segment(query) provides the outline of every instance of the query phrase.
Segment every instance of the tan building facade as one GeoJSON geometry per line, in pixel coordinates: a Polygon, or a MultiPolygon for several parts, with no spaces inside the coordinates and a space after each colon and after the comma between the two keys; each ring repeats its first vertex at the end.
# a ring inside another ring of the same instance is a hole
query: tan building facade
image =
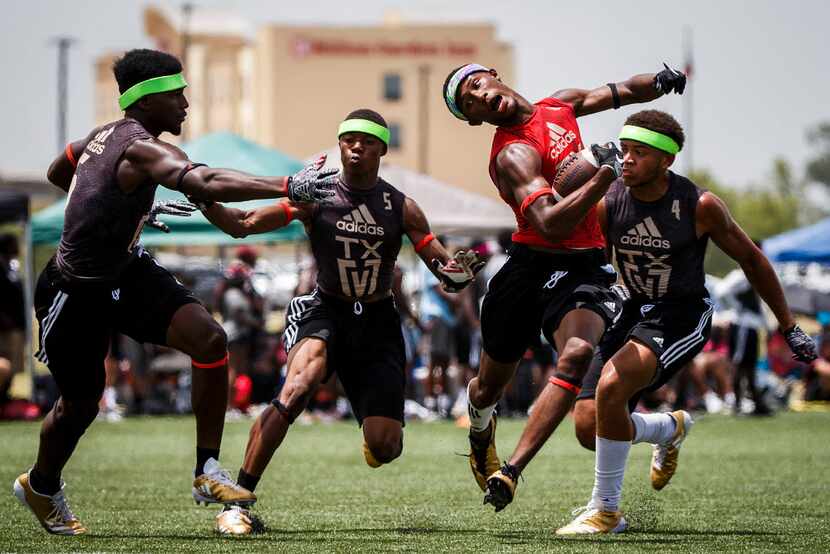
{"type": "MultiPolygon", "coordinates": [[[[197,10],[192,15],[186,40],[179,29],[185,28],[175,15],[149,8],[145,13],[145,28],[158,47],[185,58],[190,107],[184,138],[193,138],[212,131],[231,131],[301,159],[335,145],[337,124],[353,109],[365,107],[377,110],[386,118],[392,132],[392,145],[384,161],[411,169],[464,189],[495,197],[487,170],[493,127],[473,128],[453,118],[444,105],[441,90],[448,71],[471,60],[496,68],[508,83],[513,82],[513,48],[497,40],[494,26],[483,24],[457,25],[407,25],[396,21],[373,27],[306,27],[267,25],[255,31],[236,21],[229,25],[226,17],[197,10]]],[[[99,123],[118,117],[116,102],[104,100],[117,97],[117,89],[111,75],[112,55],[99,60],[97,71],[98,111],[95,116],[99,123]]]]}

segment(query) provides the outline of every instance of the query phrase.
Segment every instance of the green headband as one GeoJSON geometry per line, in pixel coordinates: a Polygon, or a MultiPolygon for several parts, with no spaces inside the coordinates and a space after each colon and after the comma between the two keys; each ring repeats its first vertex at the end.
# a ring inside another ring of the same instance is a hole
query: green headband
{"type": "Polygon", "coordinates": [[[641,127],[630,125],[624,125],[620,133],[619,140],[626,139],[637,141],[673,155],[680,151],[680,146],[669,136],[641,127]]]}
{"type": "Polygon", "coordinates": [[[119,104],[121,111],[126,109],[143,97],[152,94],[181,89],[189,86],[180,72],[176,74],[156,77],[138,83],[132,86],[119,97],[119,104]]]}
{"type": "Polygon", "coordinates": [[[368,134],[377,137],[388,146],[390,138],[390,132],[388,128],[371,121],[364,119],[347,119],[340,124],[338,131],[338,138],[342,135],[349,132],[359,132],[368,134]]]}

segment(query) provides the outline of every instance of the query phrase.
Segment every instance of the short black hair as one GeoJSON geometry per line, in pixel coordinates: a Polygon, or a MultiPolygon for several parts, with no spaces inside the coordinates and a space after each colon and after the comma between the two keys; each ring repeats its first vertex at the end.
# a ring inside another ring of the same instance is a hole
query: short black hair
{"type": "Polygon", "coordinates": [[[127,90],[134,85],[151,78],[180,73],[182,69],[182,64],[178,58],[168,53],[149,49],[134,49],[127,52],[113,64],[113,72],[118,84],[119,92],[123,94],[127,90]]]}
{"type": "Polygon", "coordinates": [[[632,115],[627,118],[624,125],[631,125],[645,128],[658,133],[668,136],[674,140],[681,149],[684,145],[685,137],[682,126],[676,120],[673,116],[665,112],[658,110],[643,110],[632,115]]]}
{"type": "Polygon", "coordinates": [[[376,111],[367,108],[363,108],[352,111],[348,114],[344,120],[355,119],[363,119],[371,121],[388,129],[387,121],[376,111]]]}

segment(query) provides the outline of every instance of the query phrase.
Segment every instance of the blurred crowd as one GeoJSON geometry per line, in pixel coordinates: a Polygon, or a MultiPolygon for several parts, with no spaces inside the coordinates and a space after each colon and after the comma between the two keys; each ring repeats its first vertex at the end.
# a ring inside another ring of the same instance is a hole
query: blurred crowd
{"type": "MultiPolygon", "coordinates": [[[[794,361],[780,332],[770,330],[760,301],[739,269],[709,288],[717,309],[710,340],[695,360],[668,385],[641,400],[640,410],[682,409],[712,413],[769,415],[778,410],[830,406],[830,313],[818,313],[819,359],[808,366],[794,361]]],[[[475,250],[487,263],[473,284],[458,294],[447,294],[424,265],[413,258],[411,268],[396,268],[393,290],[401,314],[407,354],[407,395],[405,416],[427,421],[450,417],[463,424],[466,417],[466,383],[476,374],[480,351],[480,307],[488,282],[505,261],[511,235],[506,234],[493,241],[474,240],[456,246],[475,250]]],[[[229,419],[255,415],[273,398],[282,385],[287,357],[280,338],[289,294],[276,295],[264,290],[260,258],[254,247],[237,247],[234,259],[217,270],[198,270],[187,264],[172,269],[224,325],[229,347],[229,419]]],[[[106,363],[107,382],[99,417],[115,422],[126,415],[182,413],[190,411],[190,360],[183,353],[161,347],[139,344],[125,336],[115,334],[106,363]]],[[[0,419],[31,419],[48,410],[58,393],[45,367],[34,373],[32,399],[11,399],[10,386],[13,376],[22,371],[25,339],[24,297],[17,260],[17,241],[11,234],[0,237],[0,377],[0,419]]],[[[498,410],[501,417],[525,416],[556,365],[555,352],[542,337],[525,354],[498,410]]],[[[335,376],[318,389],[301,421],[345,419],[352,415],[335,376]]],[[[292,295],[306,294],[315,287],[316,272],[311,261],[298,264],[292,295]]]]}

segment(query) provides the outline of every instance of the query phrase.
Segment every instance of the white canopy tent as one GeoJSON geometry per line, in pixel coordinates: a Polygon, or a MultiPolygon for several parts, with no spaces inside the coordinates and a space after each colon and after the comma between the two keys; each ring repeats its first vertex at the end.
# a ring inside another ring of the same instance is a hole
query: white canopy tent
{"type": "MultiPolygon", "coordinates": [[[[380,176],[402,192],[416,201],[426,215],[432,229],[437,233],[470,236],[493,236],[501,231],[515,228],[516,223],[511,209],[502,202],[477,194],[465,191],[430,177],[402,167],[381,162],[380,176]]],[[[309,162],[322,154],[327,154],[326,166],[342,169],[339,150],[336,146],[309,158],[309,162]]]]}

